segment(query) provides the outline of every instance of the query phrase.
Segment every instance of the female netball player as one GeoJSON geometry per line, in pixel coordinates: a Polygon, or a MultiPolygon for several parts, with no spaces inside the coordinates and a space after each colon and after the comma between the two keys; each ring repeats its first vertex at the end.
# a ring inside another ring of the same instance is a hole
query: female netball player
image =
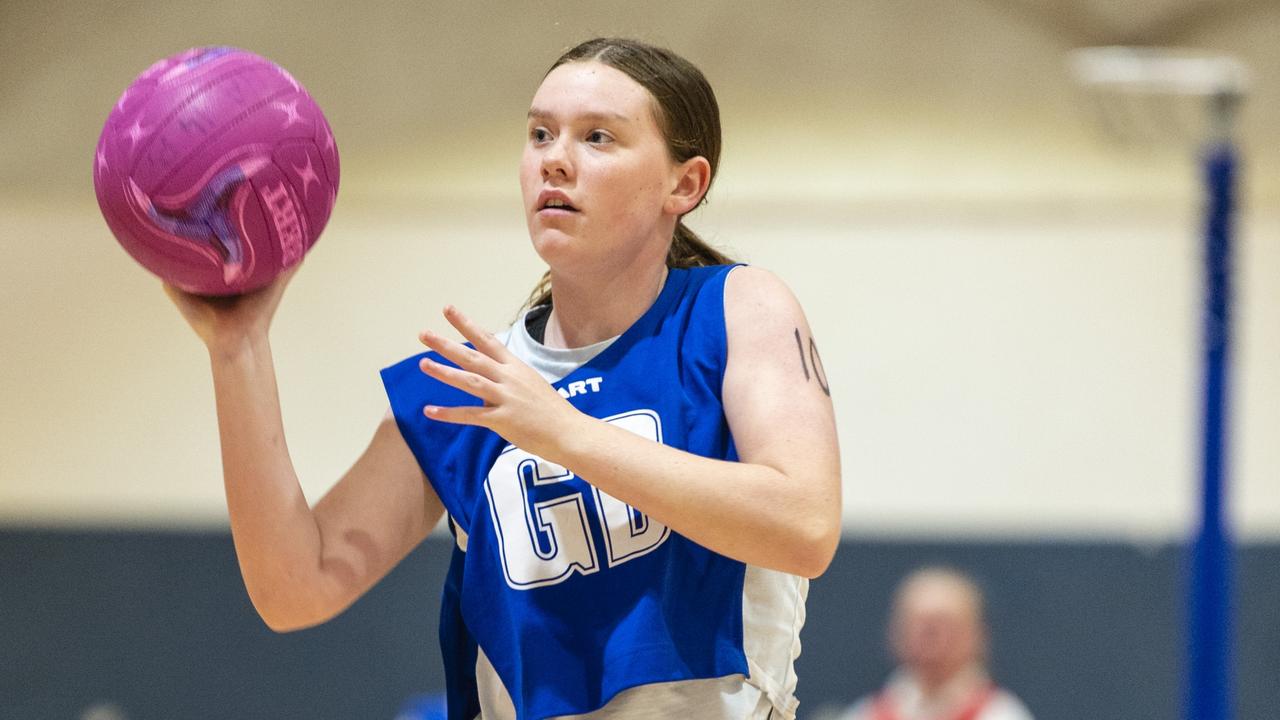
{"type": "Polygon", "coordinates": [[[720,135],[717,101],[700,70],[668,51],[629,40],[599,39],[577,46],[556,61],[533,96],[520,175],[530,240],[550,269],[515,326],[495,337],[451,305],[443,313],[465,344],[428,329],[419,336],[430,351],[382,371],[391,407],[365,452],[313,509],[304,499],[285,444],[267,330],[289,278],[227,303],[167,290],[209,350],[215,387],[227,498],[237,555],[250,597],[266,623],[280,632],[319,624],[341,612],[379,580],[446,515],[456,541],[440,622],[452,718],[522,718],[794,718],[795,667],[808,582],[826,569],[838,541],[841,500],[838,449],[826,376],[802,308],[780,280],[763,269],[731,265],[680,222],[706,195],[719,161],[720,135]]]}

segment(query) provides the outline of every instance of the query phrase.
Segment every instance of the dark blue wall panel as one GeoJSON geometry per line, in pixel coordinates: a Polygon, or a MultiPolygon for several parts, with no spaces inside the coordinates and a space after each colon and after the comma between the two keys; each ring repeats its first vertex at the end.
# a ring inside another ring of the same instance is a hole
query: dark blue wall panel
{"type": "MultiPolygon", "coordinates": [[[[130,720],[247,720],[290,717],[392,719],[406,697],[443,687],[435,637],[439,587],[447,564],[448,540],[432,538],[350,611],[322,627],[286,635],[273,634],[257,618],[242,587],[229,535],[217,533],[69,531],[0,530],[0,719],[67,720],[98,703],[113,703],[130,720]]],[[[880,684],[891,667],[883,636],[890,594],[901,575],[923,563],[946,563],[973,573],[988,591],[995,675],[1025,699],[1040,720],[1178,718],[1181,706],[1185,555],[1178,547],[1074,542],[929,542],[846,540],[828,574],[812,584],[800,662],[801,716],[848,701],[880,684]]],[[[1238,550],[1237,717],[1271,718],[1280,701],[1280,545],[1249,545],[1238,550]]]]}

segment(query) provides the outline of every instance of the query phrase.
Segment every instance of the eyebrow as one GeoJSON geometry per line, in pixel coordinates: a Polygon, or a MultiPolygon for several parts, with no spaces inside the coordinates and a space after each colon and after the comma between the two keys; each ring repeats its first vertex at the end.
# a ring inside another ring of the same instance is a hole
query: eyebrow
{"type": "MultiPolygon", "coordinates": [[[[629,123],[633,122],[632,118],[617,112],[609,111],[588,111],[579,113],[573,115],[574,119],[584,120],[589,122],[612,121],[617,121],[629,123]]],[[[555,117],[555,113],[535,107],[534,107],[529,110],[528,115],[528,119],[550,119],[555,117]]]]}

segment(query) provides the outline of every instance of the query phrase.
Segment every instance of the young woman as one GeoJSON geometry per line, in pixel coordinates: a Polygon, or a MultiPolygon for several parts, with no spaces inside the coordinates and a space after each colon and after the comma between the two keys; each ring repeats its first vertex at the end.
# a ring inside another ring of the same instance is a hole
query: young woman
{"type": "Polygon", "coordinates": [[[340,613],[387,573],[447,514],[456,542],[440,623],[453,717],[732,718],[794,718],[794,667],[808,581],[825,571],[838,541],[841,503],[838,450],[827,381],[804,313],[783,283],[764,269],[731,265],[684,226],[680,218],[701,204],[716,170],[721,145],[717,101],[701,72],[671,52],[629,40],[597,39],[572,48],[551,67],[532,100],[520,177],[531,241],[549,269],[525,312],[510,330],[495,337],[450,305],[443,315],[468,343],[425,330],[420,339],[431,351],[382,371],[392,408],[361,457],[314,508],[308,508],[285,446],[267,330],[290,275],[261,291],[224,303],[167,290],[211,353],[227,498],[237,555],[250,597],[266,623],[280,632],[315,625],[340,613]]]}

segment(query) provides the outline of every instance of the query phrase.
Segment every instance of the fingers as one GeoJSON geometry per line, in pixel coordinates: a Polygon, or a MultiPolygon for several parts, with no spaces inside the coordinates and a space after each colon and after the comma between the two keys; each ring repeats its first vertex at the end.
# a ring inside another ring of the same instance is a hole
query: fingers
{"type": "Polygon", "coordinates": [[[303,260],[299,260],[298,262],[284,270],[266,287],[278,294],[283,293],[284,289],[290,284],[303,265],[303,260]]]}
{"type": "Polygon", "coordinates": [[[443,337],[430,330],[423,330],[419,336],[420,342],[462,367],[492,379],[499,364],[510,362],[514,357],[498,339],[469,318],[454,306],[450,305],[444,308],[443,314],[450,323],[474,348],[469,348],[462,344],[443,337]]]}
{"type": "Polygon", "coordinates": [[[498,389],[492,381],[475,373],[441,364],[424,357],[419,361],[419,367],[423,372],[440,381],[453,387],[476,397],[487,403],[495,403],[498,399],[498,389]]]}
{"type": "Polygon", "coordinates": [[[425,330],[420,333],[419,338],[422,343],[465,370],[476,373],[490,379],[496,379],[497,363],[486,355],[463,344],[439,335],[432,330],[425,330]]]}
{"type": "Polygon", "coordinates": [[[204,299],[201,295],[200,297],[166,282],[162,282],[162,289],[172,302],[180,306],[188,305],[197,300],[204,299]]]}
{"type": "Polygon", "coordinates": [[[503,363],[510,358],[510,354],[506,347],[493,335],[474,322],[453,305],[449,305],[444,308],[443,314],[450,324],[478,350],[488,356],[503,363]]]}
{"type": "Polygon", "coordinates": [[[503,403],[503,383],[510,379],[503,368],[505,364],[517,360],[497,338],[474,322],[451,304],[445,308],[443,313],[452,326],[474,347],[446,338],[430,330],[421,331],[419,338],[423,344],[459,367],[455,368],[426,358],[420,359],[419,366],[425,374],[484,401],[485,405],[480,407],[472,406],[443,407],[431,405],[424,407],[423,413],[430,419],[451,423],[492,427],[498,416],[494,415],[503,403]]]}
{"type": "Polygon", "coordinates": [[[488,426],[486,419],[489,414],[493,412],[492,408],[472,406],[446,407],[428,405],[424,407],[423,413],[430,419],[448,423],[481,426],[488,426]]]}
{"type": "Polygon", "coordinates": [[[280,282],[286,284],[291,281],[292,277],[301,269],[305,256],[292,265],[283,270],[278,277],[280,278],[280,282]]]}

